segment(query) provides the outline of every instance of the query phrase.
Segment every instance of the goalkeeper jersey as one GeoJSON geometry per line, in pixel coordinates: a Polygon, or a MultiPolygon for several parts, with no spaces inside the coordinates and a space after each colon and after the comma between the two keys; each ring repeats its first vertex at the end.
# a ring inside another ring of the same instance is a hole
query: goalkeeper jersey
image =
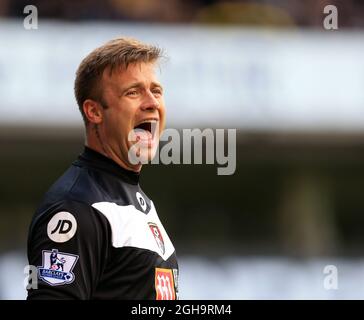
{"type": "Polygon", "coordinates": [[[159,218],[154,204],[141,189],[139,183],[139,174],[122,168],[112,160],[85,146],[84,151],[63,175],[55,183],[45,195],[31,222],[28,239],[28,256],[29,264],[37,267],[38,289],[28,289],[28,300],[39,299],[146,299],[169,300],[178,299],[178,265],[174,247],[159,218]]]}

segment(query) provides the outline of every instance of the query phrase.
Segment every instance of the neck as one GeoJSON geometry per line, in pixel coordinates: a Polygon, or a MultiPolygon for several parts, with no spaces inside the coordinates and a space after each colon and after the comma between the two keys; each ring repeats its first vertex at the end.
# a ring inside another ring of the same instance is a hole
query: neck
{"type": "Polygon", "coordinates": [[[142,166],[141,164],[135,165],[131,164],[127,161],[120,155],[110,146],[108,144],[102,143],[101,139],[97,138],[97,134],[92,134],[86,133],[86,137],[85,144],[88,148],[92,149],[109,158],[118,164],[118,165],[127,170],[139,173],[141,170],[142,166]]]}

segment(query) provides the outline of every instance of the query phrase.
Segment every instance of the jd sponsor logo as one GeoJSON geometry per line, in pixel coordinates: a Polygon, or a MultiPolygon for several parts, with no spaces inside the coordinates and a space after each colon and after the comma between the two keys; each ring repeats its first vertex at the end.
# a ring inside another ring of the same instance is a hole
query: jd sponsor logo
{"type": "Polygon", "coordinates": [[[60,212],[55,214],[49,222],[47,228],[47,233],[49,238],[53,241],[58,243],[62,243],[67,241],[71,239],[75,235],[77,228],[77,224],[76,220],[72,214],[68,212],[60,212]]]}

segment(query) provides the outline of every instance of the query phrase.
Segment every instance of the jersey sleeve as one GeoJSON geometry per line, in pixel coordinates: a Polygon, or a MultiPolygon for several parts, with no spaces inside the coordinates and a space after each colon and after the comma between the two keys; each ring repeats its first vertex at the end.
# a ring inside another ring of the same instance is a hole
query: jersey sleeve
{"type": "Polygon", "coordinates": [[[36,216],[30,227],[28,241],[28,256],[29,264],[37,268],[37,289],[33,288],[28,289],[28,300],[45,299],[90,299],[97,285],[105,267],[108,257],[110,238],[110,228],[106,219],[93,207],[83,203],[74,201],[66,201],[55,205],[50,209],[36,216]]]}

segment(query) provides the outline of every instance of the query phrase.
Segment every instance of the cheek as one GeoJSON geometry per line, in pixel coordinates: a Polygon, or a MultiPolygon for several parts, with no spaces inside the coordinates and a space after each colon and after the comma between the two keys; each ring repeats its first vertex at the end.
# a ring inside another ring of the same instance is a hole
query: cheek
{"type": "Polygon", "coordinates": [[[105,126],[105,130],[108,134],[111,139],[119,139],[123,136],[128,134],[129,123],[125,120],[128,120],[120,113],[110,113],[107,118],[104,124],[105,126]]]}
{"type": "Polygon", "coordinates": [[[160,120],[161,125],[160,130],[160,131],[164,130],[165,126],[165,115],[166,111],[164,105],[162,105],[159,110],[160,120]]]}

